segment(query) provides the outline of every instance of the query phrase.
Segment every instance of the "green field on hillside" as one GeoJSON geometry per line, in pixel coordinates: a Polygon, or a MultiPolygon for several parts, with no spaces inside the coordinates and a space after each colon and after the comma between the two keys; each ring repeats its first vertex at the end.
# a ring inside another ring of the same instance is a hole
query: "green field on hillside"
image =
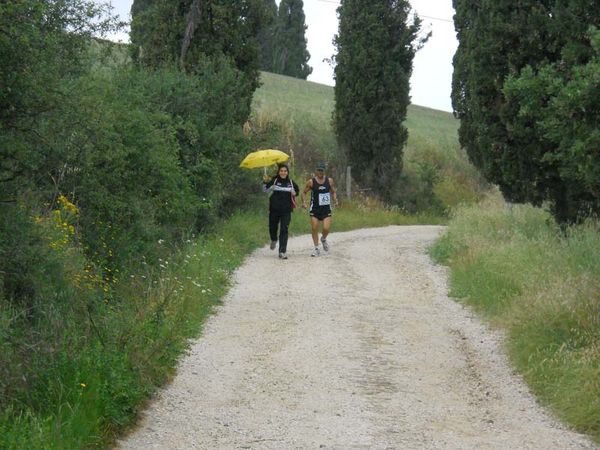
{"type": "MultiPolygon", "coordinates": [[[[459,123],[450,113],[413,105],[408,108],[406,125],[410,134],[404,154],[404,170],[399,176],[402,180],[398,206],[407,213],[427,213],[445,214],[452,208],[464,203],[471,203],[479,199],[487,187],[474,167],[469,163],[466,155],[458,143],[457,131],[459,123]]],[[[323,159],[329,163],[334,174],[339,174],[338,178],[342,178],[347,164],[344,154],[338,149],[331,122],[334,105],[334,92],[333,87],[279,75],[262,72],[261,79],[262,85],[255,94],[252,120],[256,127],[264,128],[273,123],[280,124],[284,131],[284,137],[273,144],[285,151],[292,151],[298,171],[303,174],[309,171],[316,160],[323,159]]]]}
{"type": "MultiPolygon", "coordinates": [[[[261,72],[262,85],[256,92],[254,98],[254,110],[260,112],[272,112],[296,122],[308,117],[322,129],[331,130],[331,119],[334,106],[334,87],[267,72],[261,72]]],[[[408,107],[407,126],[414,140],[430,141],[450,146],[458,146],[457,131],[459,123],[451,113],[414,105],[408,107]]]]}
{"type": "MultiPolygon", "coordinates": [[[[330,146],[335,146],[331,124],[332,113],[334,108],[334,87],[267,72],[261,72],[262,86],[255,92],[253,109],[256,113],[287,120],[296,124],[300,124],[304,122],[314,128],[314,132],[318,134],[330,134],[330,146]]],[[[417,146],[423,143],[434,145],[440,145],[449,150],[458,151],[459,147],[457,136],[458,122],[451,113],[414,105],[409,105],[406,125],[409,130],[409,137],[408,148],[416,150],[417,146]]]]}

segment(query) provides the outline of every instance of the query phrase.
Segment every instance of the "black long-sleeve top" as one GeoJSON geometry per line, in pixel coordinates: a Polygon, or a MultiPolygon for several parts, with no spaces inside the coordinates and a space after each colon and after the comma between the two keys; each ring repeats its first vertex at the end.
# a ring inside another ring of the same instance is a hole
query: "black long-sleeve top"
{"type": "Polygon", "coordinates": [[[263,184],[263,188],[264,192],[272,192],[269,203],[270,210],[282,213],[293,212],[292,201],[292,188],[297,196],[299,194],[299,186],[293,181],[288,178],[282,179],[275,175],[269,182],[263,184]]]}

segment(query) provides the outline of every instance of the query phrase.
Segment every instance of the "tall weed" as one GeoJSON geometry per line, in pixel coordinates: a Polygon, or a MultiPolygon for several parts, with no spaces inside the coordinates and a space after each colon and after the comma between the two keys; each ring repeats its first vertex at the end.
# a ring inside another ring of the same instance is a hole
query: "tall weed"
{"type": "Polygon", "coordinates": [[[459,209],[451,220],[447,233],[430,250],[435,259],[451,266],[451,294],[481,311],[497,326],[507,330],[507,347],[512,358],[534,392],[563,419],[579,430],[600,441],[600,312],[600,223],[592,220],[563,231],[555,223],[547,211],[529,206],[505,204],[497,193],[480,204],[459,209]]]}

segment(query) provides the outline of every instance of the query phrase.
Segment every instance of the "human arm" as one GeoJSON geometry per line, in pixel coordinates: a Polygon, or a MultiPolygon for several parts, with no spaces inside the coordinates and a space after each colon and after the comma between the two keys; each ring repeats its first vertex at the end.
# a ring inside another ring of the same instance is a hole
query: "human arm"
{"type": "Polygon", "coordinates": [[[265,174],[263,176],[263,192],[268,193],[271,189],[274,184],[276,177],[271,177],[265,174]]]}
{"type": "Polygon", "coordinates": [[[308,180],[301,194],[301,197],[302,207],[306,209],[307,208],[306,201],[305,197],[308,192],[312,189],[312,179],[308,180]]]}
{"type": "Polygon", "coordinates": [[[333,200],[336,207],[338,206],[337,190],[336,185],[334,179],[331,178],[329,179],[330,183],[330,187],[333,200]]]}

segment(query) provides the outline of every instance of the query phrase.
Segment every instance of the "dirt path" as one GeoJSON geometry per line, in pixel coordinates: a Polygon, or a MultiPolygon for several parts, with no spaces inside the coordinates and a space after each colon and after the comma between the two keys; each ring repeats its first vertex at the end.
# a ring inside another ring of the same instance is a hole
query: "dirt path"
{"type": "Polygon", "coordinates": [[[289,242],[289,261],[281,261],[266,248],[255,252],[235,275],[235,284],[219,312],[208,321],[203,337],[193,344],[188,357],[182,361],[177,376],[149,408],[139,429],[120,444],[123,449],[550,449],[597,448],[587,440],[559,426],[540,409],[508,365],[498,343],[500,339],[480,324],[471,313],[447,297],[445,269],[432,265],[424,251],[441,231],[440,227],[417,226],[362,230],[331,235],[332,252],[319,258],[309,258],[309,237],[294,238],[289,242]]]}

